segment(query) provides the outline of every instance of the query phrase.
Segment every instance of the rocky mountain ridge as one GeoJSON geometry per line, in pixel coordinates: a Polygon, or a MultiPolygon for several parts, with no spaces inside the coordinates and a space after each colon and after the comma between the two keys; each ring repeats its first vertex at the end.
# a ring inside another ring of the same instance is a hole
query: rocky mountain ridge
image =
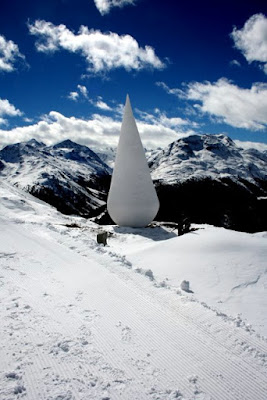
{"type": "Polygon", "coordinates": [[[97,215],[105,204],[107,188],[107,182],[109,182],[111,170],[95,153],[86,146],[82,146],[69,140],[64,141],[53,146],[48,146],[33,139],[28,142],[25,142],[7,146],[0,151],[1,171],[1,176],[14,185],[27,191],[39,198],[53,205],[60,211],[67,214],[76,214],[87,217],[97,215]]]}
{"type": "Polygon", "coordinates": [[[160,180],[169,184],[175,184],[187,181],[189,179],[200,179],[210,178],[216,180],[225,178],[238,179],[244,179],[255,184],[259,180],[267,180],[267,150],[261,152],[255,149],[249,149],[245,150],[239,147],[228,136],[222,135],[192,135],[176,141],[172,143],[164,149],[151,156],[148,160],[152,175],[153,180],[160,180]]]}

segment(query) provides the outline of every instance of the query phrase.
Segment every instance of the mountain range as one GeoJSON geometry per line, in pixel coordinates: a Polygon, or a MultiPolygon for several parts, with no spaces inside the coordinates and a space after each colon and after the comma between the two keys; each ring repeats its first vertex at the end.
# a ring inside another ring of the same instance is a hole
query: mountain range
{"type": "Polygon", "coordinates": [[[69,140],[66,140],[53,146],[48,146],[33,139],[27,142],[6,146],[0,153],[0,162],[1,176],[14,185],[27,191],[44,201],[54,206],[63,213],[68,214],[75,214],[86,217],[91,217],[98,214],[106,202],[107,183],[110,179],[111,169],[91,150],[88,147],[77,144],[69,140]]]}
{"type": "MultiPolygon", "coordinates": [[[[267,230],[267,152],[254,149],[243,149],[225,135],[192,135],[173,142],[163,150],[156,151],[149,155],[148,162],[161,205],[156,220],[180,222],[185,217],[195,223],[206,223],[242,231],[252,232],[267,230]]],[[[98,155],[87,147],[67,140],[50,147],[33,139],[31,141],[7,146],[0,151],[0,177],[49,203],[65,214],[76,214],[88,218],[103,214],[99,222],[109,220],[104,211],[112,170],[105,162],[108,157],[104,154],[98,155]]]]}

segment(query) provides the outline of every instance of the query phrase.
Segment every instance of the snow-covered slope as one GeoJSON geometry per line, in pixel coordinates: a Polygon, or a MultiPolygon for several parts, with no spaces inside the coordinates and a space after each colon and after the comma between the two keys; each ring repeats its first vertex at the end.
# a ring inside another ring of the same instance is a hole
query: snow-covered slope
{"type": "Polygon", "coordinates": [[[243,149],[239,147],[227,136],[221,134],[219,135],[193,135],[177,140],[161,151],[157,152],[148,159],[152,174],[153,180],[161,180],[169,184],[181,183],[189,179],[198,179],[211,178],[215,180],[223,178],[230,178],[235,180],[241,178],[255,183],[259,180],[267,180],[267,150],[261,152],[255,149],[243,149]]]}
{"type": "Polygon", "coordinates": [[[0,182],[0,321],[0,400],[16,400],[20,398],[27,400],[100,400],[114,399],[141,400],[265,400],[267,391],[267,339],[260,335],[266,335],[266,286],[267,233],[245,234],[207,226],[181,237],[162,227],[133,229],[106,227],[111,233],[106,248],[96,244],[96,235],[100,227],[83,218],[64,216],[48,205],[4,182],[0,182]],[[191,293],[180,290],[180,281],[189,278],[191,293]]]}
{"type": "Polygon", "coordinates": [[[89,216],[93,214],[97,209],[105,204],[105,186],[110,174],[110,168],[92,151],[88,147],[79,145],[69,140],[67,140],[56,145],[49,147],[32,139],[31,141],[8,146],[3,149],[0,153],[0,159],[2,162],[1,176],[14,185],[24,189],[53,205],[63,212],[89,216]]]}
{"type": "Polygon", "coordinates": [[[183,215],[193,222],[198,223],[207,223],[242,231],[255,232],[267,229],[267,150],[261,152],[255,149],[243,149],[237,146],[229,137],[222,135],[192,135],[176,141],[163,150],[157,152],[148,159],[154,181],[156,184],[161,206],[157,219],[161,220],[178,221],[183,215]]]}

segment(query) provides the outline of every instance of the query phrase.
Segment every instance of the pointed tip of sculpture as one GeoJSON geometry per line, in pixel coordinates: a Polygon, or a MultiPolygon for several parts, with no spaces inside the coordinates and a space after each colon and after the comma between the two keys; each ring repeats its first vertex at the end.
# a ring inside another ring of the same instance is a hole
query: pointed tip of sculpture
{"type": "Polygon", "coordinates": [[[124,110],[124,119],[126,115],[129,117],[129,115],[133,114],[132,108],[130,100],[129,94],[126,95],[126,100],[124,110]]]}
{"type": "Polygon", "coordinates": [[[126,97],[126,101],[125,105],[130,104],[130,97],[128,93],[127,93],[126,97]]]}

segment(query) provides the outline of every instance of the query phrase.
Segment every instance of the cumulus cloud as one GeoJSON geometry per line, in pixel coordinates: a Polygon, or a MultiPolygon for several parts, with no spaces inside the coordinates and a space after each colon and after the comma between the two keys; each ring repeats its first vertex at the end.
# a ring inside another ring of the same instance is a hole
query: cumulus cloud
{"type": "Polygon", "coordinates": [[[234,127],[256,130],[261,130],[266,128],[267,124],[267,84],[256,83],[249,89],[241,88],[225,79],[221,79],[214,83],[207,82],[201,83],[193,83],[189,85],[186,95],[189,100],[198,100],[201,104],[196,106],[203,112],[211,115],[217,117],[224,122],[234,127]]]}
{"type": "Polygon", "coordinates": [[[12,40],[6,40],[5,36],[0,35],[0,71],[7,72],[11,72],[15,69],[14,65],[18,60],[19,59],[23,59],[24,61],[25,57],[20,53],[17,43],[16,45],[12,40]]]}
{"type": "Polygon", "coordinates": [[[177,89],[169,89],[167,85],[161,85],[167,92],[183,99],[200,102],[194,104],[195,109],[214,117],[216,117],[219,122],[223,122],[234,127],[255,130],[262,130],[266,128],[267,124],[267,84],[259,83],[254,83],[250,89],[241,88],[224,78],[212,83],[207,81],[203,83],[197,82],[190,83],[184,91],[177,89]]]}
{"type": "Polygon", "coordinates": [[[4,117],[10,117],[21,116],[22,114],[22,112],[18,109],[16,109],[14,105],[13,105],[6,99],[1,99],[0,97],[0,117],[6,116],[4,117]]]}
{"type": "Polygon", "coordinates": [[[248,19],[243,28],[239,30],[235,27],[231,34],[231,36],[234,41],[236,48],[240,50],[248,62],[250,63],[254,61],[262,63],[263,69],[267,75],[267,18],[262,14],[256,14],[248,19]]]}
{"type": "Polygon", "coordinates": [[[94,0],[95,4],[95,5],[101,14],[102,15],[108,14],[113,7],[119,7],[121,8],[127,5],[133,5],[135,1],[133,0],[94,0]]]}
{"type": "Polygon", "coordinates": [[[85,58],[88,65],[88,70],[97,73],[117,68],[124,68],[128,71],[133,70],[140,70],[144,68],[153,68],[160,69],[164,68],[164,63],[157,57],[153,48],[149,46],[140,47],[137,41],[130,35],[119,35],[113,32],[103,33],[99,30],[89,29],[85,26],[81,26],[77,34],[74,33],[62,24],[57,26],[49,22],[42,20],[36,20],[34,24],[28,24],[30,33],[38,38],[36,44],[37,50],[41,52],[52,53],[63,49],[73,53],[79,53],[85,58]]]}
{"type": "MultiPolygon", "coordinates": [[[[9,144],[23,141],[27,141],[33,138],[49,145],[55,144],[66,139],[70,139],[78,143],[86,145],[96,151],[105,151],[105,147],[117,147],[121,124],[121,118],[118,120],[103,115],[95,114],[88,121],[73,117],[67,117],[58,112],[51,111],[48,115],[44,116],[41,121],[35,124],[23,127],[19,127],[9,130],[0,129],[0,142],[2,146],[9,144]]],[[[148,149],[153,149],[165,146],[188,133],[183,130],[178,131],[162,124],[137,120],[138,127],[144,146],[148,149]]]]}

